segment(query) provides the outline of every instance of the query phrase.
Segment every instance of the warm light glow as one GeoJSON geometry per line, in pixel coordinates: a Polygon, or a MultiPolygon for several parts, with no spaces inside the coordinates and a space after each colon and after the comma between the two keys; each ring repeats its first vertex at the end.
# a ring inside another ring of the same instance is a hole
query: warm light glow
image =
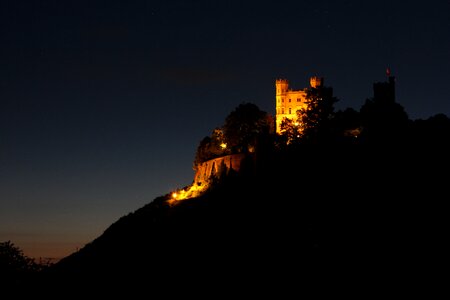
{"type": "MultiPolygon", "coordinates": [[[[281,124],[284,118],[290,119],[294,122],[293,125],[297,127],[300,126],[300,122],[297,119],[297,111],[303,108],[303,109],[307,107],[306,103],[307,89],[295,90],[289,89],[289,84],[287,80],[276,80],[276,131],[279,135],[283,132],[281,128],[281,124]],[[289,99],[293,100],[295,101],[289,101],[289,99]]],[[[314,77],[311,81],[313,85],[319,85],[322,79],[314,77]]]]}
{"type": "Polygon", "coordinates": [[[344,133],[345,136],[351,137],[358,138],[361,133],[361,128],[353,128],[355,129],[346,130],[344,133]]]}
{"type": "Polygon", "coordinates": [[[178,190],[178,191],[171,194],[172,198],[168,200],[167,200],[170,205],[174,205],[179,201],[197,197],[204,193],[208,188],[210,184],[206,183],[205,183],[201,185],[195,184],[189,186],[184,189],[178,190]]]}
{"type": "Polygon", "coordinates": [[[227,146],[227,144],[225,143],[223,143],[219,146],[223,149],[225,149],[227,146]]]}

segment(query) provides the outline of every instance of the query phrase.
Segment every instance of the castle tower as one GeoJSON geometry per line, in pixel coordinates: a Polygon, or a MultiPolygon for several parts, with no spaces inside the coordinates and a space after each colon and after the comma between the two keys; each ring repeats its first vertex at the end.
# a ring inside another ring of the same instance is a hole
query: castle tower
{"type": "Polygon", "coordinates": [[[392,103],[395,102],[395,77],[391,75],[391,72],[389,68],[388,68],[386,72],[387,78],[388,76],[388,81],[384,82],[380,82],[374,83],[373,87],[374,93],[374,99],[375,101],[384,102],[388,102],[392,103]]]}
{"type": "Polygon", "coordinates": [[[288,90],[288,86],[289,84],[287,80],[285,79],[277,79],[276,82],[276,93],[277,97],[279,95],[285,94],[288,90]]]}
{"type": "Polygon", "coordinates": [[[324,82],[323,78],[317,77],[318,76],[314,76],[310,78],[310,86],[313,88],[317,88],[322,87],[324,82]]]}

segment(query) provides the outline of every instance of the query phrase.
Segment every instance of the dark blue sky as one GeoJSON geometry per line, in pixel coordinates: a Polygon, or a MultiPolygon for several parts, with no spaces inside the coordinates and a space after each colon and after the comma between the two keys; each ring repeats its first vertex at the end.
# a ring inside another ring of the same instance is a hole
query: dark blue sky
{"type": "Polygon", "coordinates": [[[253,102],[268,113],[274,114],[274,82],[276,78],[288,78],[294,90],[305,87],[311,75],[324,76],[326,85],[332,86],[339,100],[338,108],[352,107],[358,109],[372,94],[372,83],[385,79],[384,70],[389,66],[397,79],[397,98],[412,119],[425,118],[438,113],[450,114],[450,17],[450,1],[347,1],[205,1],[1,1],[0,9],[0,241],[10,239],[32,256],[57,257],[68,254],[97,236],[118,218],[175,189],[190,184],[193,177],[192,163],[198,142],[222,123],[227,114],[242,102],[253,102]]]}

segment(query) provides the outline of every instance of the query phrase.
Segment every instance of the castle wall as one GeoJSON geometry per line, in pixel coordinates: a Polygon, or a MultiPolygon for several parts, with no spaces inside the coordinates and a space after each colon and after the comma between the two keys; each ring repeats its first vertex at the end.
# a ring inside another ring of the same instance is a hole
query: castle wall
{"type": "Polygon", "coordinates": [[[307,106],[305,102],[306,98],[306,91],[303,90],[293,91],[290,90],[285,93],[278,94],[276,97],[276,132],[278,133],[282,132],[280,126],[283,119],[286,118],[296,120],[297,116],[296,111],[307,106]]]}
{"type": "MultiPolygon", "coordinates": [[[[292,119],[294,122],[297,121],[297,110],[304,108],[306,108],[306,102],[307,91],[309,88],[294,91],[289,89],[289,84],[288,80],[284,79],[277,79],[275,83],[276,87],[276,133],[281,134],[281,124],[284,118],[292,119]]],[[[310,77],[310,84],[311,88],[317,88],[323,86],[324,79],[316,76],[310,77]]]]}
{"type": "Polygon", "coordinates": [[[246,154],[233,154],[209,160],[198,165],[196,167],[197,170],[194,179],[194,184],[201,184],[211,178],[211,176],[220,172],[220,167],[223,166],[227,168],[227,170],[233,169],[235,171],[240,171],[241,161],[245,158],[246,154]]]}

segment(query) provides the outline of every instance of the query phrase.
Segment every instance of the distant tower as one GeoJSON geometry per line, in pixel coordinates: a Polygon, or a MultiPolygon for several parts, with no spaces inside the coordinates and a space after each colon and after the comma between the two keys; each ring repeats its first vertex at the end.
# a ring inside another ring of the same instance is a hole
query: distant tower
{"type": "Polygon", "coordinates": [[[389,80],[386,82],[380,82],[374,83],[373,87],[374,93],[374,100],[376,101],[380,101],[395,102],[395,76],[391,76],[391,70],[387,67],[386,74],[389,80]]]}

